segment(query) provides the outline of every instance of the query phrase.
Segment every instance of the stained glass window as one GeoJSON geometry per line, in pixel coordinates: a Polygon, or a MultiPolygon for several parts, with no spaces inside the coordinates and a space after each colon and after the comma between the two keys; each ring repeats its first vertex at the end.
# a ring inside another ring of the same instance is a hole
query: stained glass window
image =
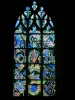
{"type": "Polygon", "coordinates": [[[13,96],[53,96],[55,93],[55,73],[55,38],[54,25],[52,20],[50,16],[48,16],[43,7],[40,7],[38,6],[36,1],[33,1],[32,7],[31,5],[30,7],[28,6],[26,7],[24,13],[20,16],[18,18],[15,25],[14,40],[14,60],[13,77],[13,96]]]}

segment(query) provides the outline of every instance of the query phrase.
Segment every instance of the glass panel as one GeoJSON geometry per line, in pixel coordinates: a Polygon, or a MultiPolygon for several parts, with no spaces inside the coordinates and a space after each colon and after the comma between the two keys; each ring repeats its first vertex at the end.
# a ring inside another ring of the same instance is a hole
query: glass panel
{"type": "Polygon", "coordinates": [[[28,78],[31,79],[38,79],[39,81],[40,77],[40,69],[41,65],[37,64],[30,64],[28,67],[28,74],[29,72],[28,78]]]}
{"type": "Polygon", "coordinates": [[[24,92],[26,91],[26,81],[24,80],[14,80],[13,85],[13,96],[24,96],[24,92]]]}
{"type": "Polygon", "coordinates": [[[15,29],[15,33],[26,33],[26,32],[23,26],[21,24],[15,29]]]}
{"type": "Polygon", "coordinates": [[[29,35],[29,41],[28,48],[40,48],[42,46],[40,44],[41,40],[41,36],[37,34],[36,35],[32,34],[33,35],[29,35]]]}
{"type": "Polygon", "coordinates": [[[47,65],[43,65],[43,79],[55,79],[55,65],[54,64],[51,64],[47,65]]]}
{"type": "Polygon", "coordinates": [[[26,50],[24,49],[15,49],[14,52],[14,59],[15,63],[26,63],[26,50]]]}
{"type": "Polygon", "coordinates": [[[55,93],[55,81],[48,80],[44,80],[43,83],[43,96],[53,96],[55,93]]]}
{"type": "Polygon", "coordinates": [[[43,62],[44,64],[55,63],[55,61],[54,50],[44,49],[43,50],[43,62]]]}
{"type": "Polygon", "coordinates": [[[14,48],[26,48],[26,35],[22,34],[14,34],[14,48]]]}
{"type": "Polygon", "coordinates": [[[43,48],[53,48],[55,45],[55,34],[51,34],[47,35],[43,35],[43,48]]]}
{"type": "Polygon", "coordinates": [[[25,9],[24,13],[19,16],[17,21],[16,22],[15,26],[14,41],[14,60],[13,77],[13,96],[53,96],[55,93],[55,52],[54,54],[55,48],[55,37],[54,26],[53,22],[50,17],[46,14],[43,7],[38,7],[36,1],[33,1],[33,3],[31,7],[27,6],[25,9]],[[42,89],[43,87],[43,91],[42,89]]]}
{"type": "Polygon", "coordinates": [[[31,63],[41,63],[41,61],[40,50],[34,50],[36,49],[32,50],[28,50],[28,62],[31,63]]]}
{"type": "MultiPolygon", "coordinates": [[[[27,96],[41,96],[41,85],[39,84],[31,83],[33,84],[29,84],[28,87],[28,93],[29,95],[27,96]]],[[[37,81],[36,83],[38,83],[37,81]]],[[[33,80],[32,79],[32,81],[33,81],[33,80]]]]}

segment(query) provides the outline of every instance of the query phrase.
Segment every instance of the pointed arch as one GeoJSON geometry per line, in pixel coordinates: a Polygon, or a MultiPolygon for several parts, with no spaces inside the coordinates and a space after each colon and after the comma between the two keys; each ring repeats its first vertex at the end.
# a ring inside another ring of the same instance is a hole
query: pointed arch
{"type": "Polygon", "coordinates": [[[42,7],[37,6],[37,2],[35,1],[34,1],[31,7],[26,6],[24,13],[20,16],[19,16],[17,21],[16,22],[15,26],[14,39],[14,63],[13,76],[14,74],[13,81],[13,96],[53,96],[55,93],[55,51],[54,53],[55,47],[55,38],[54,25],[52,20],[51,17],[48,16],[44,10],[44,8],[42,7]],[[34,13],[32,12],[33,10],[34,12],[34,13]]]}

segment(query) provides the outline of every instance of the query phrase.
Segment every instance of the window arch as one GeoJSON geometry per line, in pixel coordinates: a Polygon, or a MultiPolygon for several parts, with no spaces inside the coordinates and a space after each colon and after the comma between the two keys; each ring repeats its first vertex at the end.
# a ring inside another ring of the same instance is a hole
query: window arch
{"type": "Polygon", "coordinates": [[[16,22],[15,26],[14,41],[14,66],[13,73],[14,77],[13,82],[13,96],[53,96],[55,93],[55,52],[54,54],[55,46],[55,38],[54,25],[52,21],[51,17],[48,16],[44,10],[44,8],[42,7],[38,7],[36,1],[34,1],[31,7],[26,6],[24,13],[20,16],[19,16],[17,21],[16,22]]]}

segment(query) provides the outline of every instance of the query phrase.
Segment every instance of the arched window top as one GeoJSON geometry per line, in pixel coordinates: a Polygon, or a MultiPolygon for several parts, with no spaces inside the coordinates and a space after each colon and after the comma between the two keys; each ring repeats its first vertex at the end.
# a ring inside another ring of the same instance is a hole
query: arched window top
{"type": "Polygon", "coordinates": [[[44,8],[43,7],[39,7],[37,6],[37,2],[34,1],[31,7],[27,6],[25,9],[24,13],[20,16],[19,15],[17,22],[16,20],[15,29],[16,27],[15,33],[26,33],[25,28],[23,31],[24,26],[26,29],[27,27],[30,28],[31,27],[32,28],[30,32],[30,33],[34,32],[32,33],[40,33],[39,29],[38,31],[37,28],[40,29],[42,26],[42,30],[44,28],[43,34],[44,33],[54,33],[54,25],[52,19],[51,21],[51,17],[48,16],[44,10],[44,8]],[[34,11],[38,10],[37,11],[37,12],[34,11]]]}
{"type": "Polygon", "coordinates": [[[36,1],[34,1],[32,5],[26,7],[24,13],[19,16],[17,20],[15,25],[14,40],[14,66],[13,73],[14,77],[13,82],[13,95],[16,96],[49,96],[53,96],[55,93],[55,52],[54,54],[55,46],[55,38],[54,25],[52,20],[50,16],[47,15],[44,9],[44,7],[40,7],[38,6],[36,1]]]}

